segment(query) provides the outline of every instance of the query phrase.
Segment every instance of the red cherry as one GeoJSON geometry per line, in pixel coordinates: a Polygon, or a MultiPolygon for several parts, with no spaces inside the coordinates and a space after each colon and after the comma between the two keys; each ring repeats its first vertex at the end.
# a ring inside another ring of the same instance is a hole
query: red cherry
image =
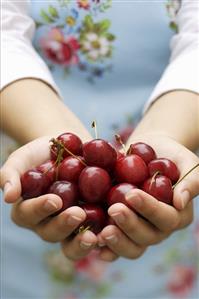
{"type": "MultiPolygon", "coordinates": [[[[51,158],[54,160],[58,159],[57,158],[57,156],[60,150],[60,146],[59,143],[75,155],[81,155],[82,153],[82,142],[79,137],[72,133],[63,133],[56,139],[55,140],[51,146],[51,158]]],[[[71,155],[65,150],[63,153],[63,158],[64,158],[71,155]]]]}
{"type": "Polygon", "coordinates": [[[141,157],[145,162],[147,164],[152,160],[156,159],[156,154],[152,147],[147,144],[141,142],[137,142],[139,143],[131,144],[128,151],[128,154],[135,154],[141,157]]]}
{"type": "Polygon", "coordinates": [[[23,174],[21,178],[22,195],[23,199],[28,199],[32,198],[37,197],[45,193],[50,184],[50,182],[46,176],[40,171],[35,169],[31,169],[23,174]]]}
{"type": "Polygon", "coordinates": [[[81,158],[83,162],[83,158],[81,157],[77,157],[80,159],[78,159],[74,157],[71,156],[64,159],[61,163],[58,168],[58,176],[59,180],[64,180],[77,183],[80,175],[85,166],[82,162],[81,164],[80,160],[81,158]]]}
{"type": "Polygon", "coordinates": [[[86,219],[80,227],[80,230],[88,228],[90,230],[96,234],[97,234],[105,227],[106,223],[106,215],[104,211],[101,207],[94,204],[83,204],[80,206],[85,212],[87,217],[86,218],[86,219]]]}
{"type": "Polygon", "coordinates": [[[112,187],[112,188],[109,192],[107,198],[107,203],[109,207],[114,204],[117,203],[122,203],[126,205],[127,205],[127,203],[125,199],[126,194],[133,190],[137,188],[137,187],[131,184],[127,183],[122,183],[112,187]]]}
{"type": "Polygon", "coordinates": [[[63,205],[61,209],[53,215],[57,215],[69,207],[77,205],[78,201],[79,194],[77,185],[73,183],[66,181],[55,181],[50,187],[48,191],[48,193],[52,193],[57,195],[62,199],[63,205]]]}
{"type": "Polygon", "coordinates": [[[50,160],[46,162],[37,167],[36,168],[36,169],[44,174],[51,183],[53,183],[55,181],[56,177],[56,169],[55,162],[51,160],[50,160]]]}
{"type": "Polygon", "coordinates": [[[172,204],[173,198],[173,192],[171,180],[165,176],[161,175],[157,175],[157,176],[150,178],[144,182],[143,187],[142,185],[142,190],[146,192],[154,197],[158,200],[168,204],[172,204]]]}
{"type": "Polygon", "coordinates": [[[149,172],[151,177],[152,176],[157,172],[158,172],[163,175],[168,177],[172,182],[173,184],[177,182],[180,176],[180,173],[175,163],[168,159],[164,158],[160,158],[155,160],[154,160],[149,163],[148,166],[149,172]]]}
{"type": "Polygon", "coordinates": [[[106,196],[111,187],[111,180],[109,175],[108,172],[101,168],[97,167],[86,167],[81,173],[79,179],[79,188],[82,195],[86,202],[91,203],[100,202],[98,201],[104,200],[106,196]]]}
{"type": "Polygon", "coordinates": [[[119,183],[120,182],[126,182],[132,184],[139,184],[143,182],[147,179],[148,175],[148,170],[146,165],[144,161],[137,155],[130,155],[125,157],[118,160],[117,161],[115,169],[116,177],[119,183]]]}
{"type": "Polygon", "coordinates": [[[112,225],[116,225],[115,221],[110,217],[109,216],[106,222],[106,225],[104,226],[112,225]]]}
{"type": "Polygon", "coordinates": [[[117,160],[121,159],[119,158],[124,158],[126,156],[125,153],[120,153],[122,152],[117,151],[117,160]]]}
{"type": "Polygon", "coordinates": [[[88,142],[83,145],[83,155],[87,164],[90,166],[97,166],[108,170],[112,169],[116,161],[117,157],[117,153],[113,146],[104,140],[100,139],[95,139],[89,142],[88,142]]]}

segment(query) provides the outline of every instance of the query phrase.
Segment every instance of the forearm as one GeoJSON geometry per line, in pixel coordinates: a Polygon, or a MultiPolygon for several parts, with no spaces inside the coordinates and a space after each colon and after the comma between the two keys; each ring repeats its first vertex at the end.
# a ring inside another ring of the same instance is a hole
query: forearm
{"type": "Polygon", "coordinates": [[[84,142],[90,139],[90,136],[82,124],[78,119],[62,102],[58,96],[48,85],[41,81],[33,79],[24,79],[11,84],[2,91],[1,98],[1,128],[11,136],[20,142],[25,143],[36,138],[46,135],[56,136],[61,133],[69,131],[77,134],[84,142]]]}
{"type": "Polygon", "coordinates": [[[174,139],[178,142],[184,145],[188,148],[194,150],[199,146],[199,95],[190,92],[182,91],[174,91],[164,95],[153,104],[138,125],[128,142],[129,144],[133,138],[135,140],[138,136],[148,134],[152,134],[165,135],[170,137],[174,139]]]}

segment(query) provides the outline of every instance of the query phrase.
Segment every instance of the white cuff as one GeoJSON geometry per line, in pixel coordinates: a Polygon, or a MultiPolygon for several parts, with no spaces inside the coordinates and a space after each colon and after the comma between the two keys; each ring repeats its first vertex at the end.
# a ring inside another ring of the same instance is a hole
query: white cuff
{"type": "Polygon", "coordinates": [[[158,83],[149,99],[144,108],[144,113],[148,109],[151,104],[164,94],[176,90],[185,90],[197,93],[199,93],[199,49],[195,49],[190,51],[179,56],[169,64],[164,73],[162,77],[158,83]]]}

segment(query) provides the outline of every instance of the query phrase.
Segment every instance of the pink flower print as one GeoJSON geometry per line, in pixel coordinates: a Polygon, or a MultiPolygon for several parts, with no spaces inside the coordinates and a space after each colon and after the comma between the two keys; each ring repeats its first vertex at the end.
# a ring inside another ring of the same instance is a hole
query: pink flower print
{"type": "Polygon", "coordinates": [[[194,283],[196,279],[197,273],[196,269],[194,267],[188,266],[179,265],[177,266],[176,266],[168,284],[168,289],[171,293],[177,297],[182,298],[186,298],[193,287],[194,283]]]}
{"type": "Polygon", "coordinates": [[[42,39],[41,42],[41,47],[44,54],[48,59],[57,64],[60,64],[66,66],[74,65],[78,63],[80,61],[79,60],[77,53],[78,49],[79,50],[80,46],[77,39],[75,37],[71,36],[65,37],[62,33],[58,28],[53,28],[49,33],[47,37],[42,39]]]}
{"type": "Polygon", "coordinates": [[[106,268],[107,263],[104,262],[99,260],[98,257],[98,252],[94,250],[86,257],[74,263],[75,268],[78,273],[82,273],[84,275],[89,279],[93,281],[99,281],[103,275],[106,268]]]}
{"type": "Polygon", "coordinates": [[[84,9],[87,10],[91,7],[90,6],[89,0],[78,0],[77,2],[79,7],[84,9]]]}

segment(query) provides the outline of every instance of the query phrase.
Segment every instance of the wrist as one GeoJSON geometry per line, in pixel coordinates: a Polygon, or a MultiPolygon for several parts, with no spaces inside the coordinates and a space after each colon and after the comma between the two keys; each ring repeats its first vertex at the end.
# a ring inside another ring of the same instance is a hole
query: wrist
{"type": "Polygon", "coordinates": [[[65,132],[71,132],[78,135],[82,140],[84,142],[91,139],[90,135],[80,121],[62,102],[58,96],[48,85],[41,81],[30,79],[25,79],[13,83],[4,89],[2,93],[1,106],[2,115],[1,122],[1,128],[12,137],[21,143],[25,143],[43,136],[50,136],[55,137],[65,132]]]}
{"type": "Polygon", "coordinates": [[[154,103],[145,114],[133,133],[132,138],[135,140],[136,136],[149,135],[158,135],[170,137],[172,139],[192,150],[196,149],[199,145],[199,137],[198,124],[199,106],[198,95],[191,92],[183,91],[174,91],[166,94],[161,97],[156,101],[154,103]]]}

